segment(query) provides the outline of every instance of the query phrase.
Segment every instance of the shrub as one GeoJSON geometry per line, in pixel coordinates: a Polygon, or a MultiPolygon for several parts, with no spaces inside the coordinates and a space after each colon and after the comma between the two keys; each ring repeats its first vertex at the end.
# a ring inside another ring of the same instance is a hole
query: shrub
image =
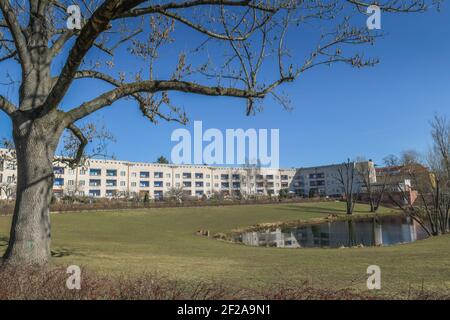
{"type": "Polygon", "coordinates": [[[11,299],[38,299],[55,300],[80,299],[99,300],[103,299],[120,300],[135,300],[139,299],[158,300],[183,299],[200,300],[237,299],[301,300],[347,300],[362,299],[366,300],[377,299],[419,299],[423,300],[436,299],[450,299],[450,291],[441,292],[410,289],[406,292],[401,292],[397,295],[374,295],[368,292],[360,292],[350,289],[334,289],[314,287],[307,282],[299,283],[284,283],[272,285],[264,285],[257,288],[243,288],[233,287],[217,281],[205,282],[206,281],[183,282],[167,278],[154,273],[146,273],[136,276],[119,276],[101,275],[82,268],[81,290],[70,290],[66,288],[66,281],[69,276],[64,268],[60,267],[35,268],[25,267],[19,268],[3,267],[0,271],[0,300],[11,299]]]}

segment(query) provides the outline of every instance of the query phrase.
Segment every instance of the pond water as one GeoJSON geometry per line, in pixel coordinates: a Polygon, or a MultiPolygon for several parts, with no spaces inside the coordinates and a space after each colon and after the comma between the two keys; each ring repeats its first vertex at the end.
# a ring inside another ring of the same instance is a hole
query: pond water
{"type": "Polygon", "coordinates": [[[330,248],[349,247],[361,245],[368,246],[378,246],[412,242],[418,240],[424,239],[428,236],[421,226],[408,216],[384,216],[380,217],[365,218],[343,221],[337,221],[296,227],[292,227],[284,229],[279,228],[275,229],[255,232],[246,232],[234,237],[233,241],[253,246],[281,247],[290,248],[313,247],[326,247],[330,248]]]}

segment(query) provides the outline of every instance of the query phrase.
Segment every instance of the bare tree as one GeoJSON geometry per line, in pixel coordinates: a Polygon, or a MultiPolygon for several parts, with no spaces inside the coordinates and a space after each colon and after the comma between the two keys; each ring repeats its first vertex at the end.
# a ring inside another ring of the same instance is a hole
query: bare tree
{"type": "Polygon", "coordinates": [[[355,190],[355,181],[357,175],[357,171],[355,162],[348,159],[347,162],[342,163],[342,165],[337,169],[338,173],[336,179],[340,185],[346,202],[346,213],[350,216],[353,212],[357,197],[357,190],[355,190]]]}
{"type": "MultiPolygon", "coordinates": [[[[250,114],[261,107],[260,101],[269,95],[287,108],[287,99],[276,89],[284,83],[291,82],[302,73],[315,67],[340,62],[360,67],[373,65],[376,61],[363,59],[361,54],[345,49],[347,45],[372,44],[376,35],[363,26],[356,28],[348,17],[356,8],[362,11],[370,4],[351,0],[309,0],[305,1],[285,0],[191,0],[152,2],[141,0],[78,1],[74,0],[0,0],[0,62],[17,62],[22,72],[18,77],[17,102],[4,94],[0,95],[0,109],[11,118],[18,165],[16,202],[8,247],[3,261],[13,265],[26,264],[46,264],[50,256],[50,233],[49,205],[52,196],[53,174],[52,163],[58,143],[64,131],[69,130],[80,141],[74,162],[79,160],[87,140],[78,126],[79,121],[121,99],[129,98],[135,100],[142,114],[152,122],[163,120],[185,123],[187,119],[185,111],[172,103],[170,96],[172,92],[241,98],[247,102],[246,113],[250,114]],[[199,54],[204,63],[192,66],[185,51],[179,54],[171,76],[156,67],[161,48],[177,42],[177,28],[187,28],[197,33],[200,44],[188,52],[199,54]],[[290,54],[284,40],[289,27],[302,26],[297,30],[304,31],[303,27],[322,21],[322,33],[304,56],[304,63],[296,65],[290,62],[290,54]],[[75,105],[63,100],[73,83],[84,79],[91,79],[111,85],[111,89],[88,101],[75,105]],[[144,64],[131,72],[118,69],[113,59],[115,49],[127,44],[129,54],[143,59],[144,64]],[[69,5],[77,5],[81,12],[81,29],[67,27],[69,5]],[[211,50],[222,53],[210,55],[211,50]]],[[[426,0],[387,0],[378,3],[385,12],[417,12],[426,10],[426,0]]]]}
{"type": "Polygon", "coordinates": [[[429,235],[438,235],[450,232],[450,128],[450,123],[444,116],[436,116],[431,123],[431,132],[433,143],[426,160],[427,169],[421,162],[420,156],[417,152],[409,153],[407,157],[402,157],[405,162],[402,164],[407,175],[411,180],[414,187],[417,190],[419,202],[413,204],[409,201],[407,196],[401,187],[403,202],[394,201],[400,209],[411,216],[414,220],[420,224],[429,235]]]}
{"type": "Polygon", "coordinates": [[[183,187],[172,187],[167,191],[166,196],[166,197],[170,199],[174,199],[176,202],[181,203],[183,202],[183,200],[186,196],[185,192],[183,187]]]}
{"type": "Polygon", "coordinates": [[[367,160],[363,157],[361,157],[356,160],[356,168],[359,181],[361,181],[367,195],[370,208],[370,212],[377,212],[379,208],[384,195],[386,190],[387,178],[386,180],[384,176],[381,183],[378,182],[376,178],[376,172],[372,162],[367,160]]]}
{"type": "Polygon", "coordinates": [[[9,180],[1,182],[0,185],[0,195],[1,197],[2,193],[5,195],[7,201],[9,201],[15,197],[16,191],[16,179],[14,175],[9,177],[9,180]]]}

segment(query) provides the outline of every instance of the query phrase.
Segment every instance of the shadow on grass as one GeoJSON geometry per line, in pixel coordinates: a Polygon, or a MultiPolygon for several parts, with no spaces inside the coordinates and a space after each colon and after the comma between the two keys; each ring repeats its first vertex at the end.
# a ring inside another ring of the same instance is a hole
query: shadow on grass
{"type": "MultiPolygon", "coordinates": [[[[79,255],[81,254],[75,252],[75,250],[66,248],[59,248],[51,251],[51,256],[55,258],[65,257],[68,256],[76,254],[79,255]]],[[[8,237],[4,236],[0,236],[0,249],[1,247],[5,247],[8,245],[9,239],[8,237]]]]}
{"type": "Polygon", "coordinates": [[[338,213],[345,213],[345,211],[339,208],[322,207],[310,206],[303,206],[287,205],[276,209],[279,210],[293,211],[297,211],[300,213],[319,213],[323,214],[338,213]]]}
{"type": "Polygon", "coordinates": [[[75,254],[80,255],[80,254],[75,252],[75,250],[66,248],[60,248],[52,250],[51,251],[51,256],[54,258],[59,258],[73,255],[75,254]]]}

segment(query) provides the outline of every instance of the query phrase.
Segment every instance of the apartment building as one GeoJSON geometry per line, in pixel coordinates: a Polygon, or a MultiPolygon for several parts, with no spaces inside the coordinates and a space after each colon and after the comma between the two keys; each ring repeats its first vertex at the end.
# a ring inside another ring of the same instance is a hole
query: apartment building
{"type": "Polygon", "coordinates": [[[16,183],[16,169],[14,161],[9,161],[11,158],[11,154],[8,150],[4,149],[0,149],[0,199],[7,199],[15,197],[16,183]]]}
{"type": "Polygon", "coordinates": [[[340,172],[341,172],[346,181],[347,174],[350,178],[353,170],[353,183],[353,191],[357,193],[361,192],[364,186],[364,179],[368,179],[371,183],[376,183],[376,173],[374,164],[371,160],[362,162],[352,163],[353,168],[347,169],[344,164],[334,164],[315,167],[300,168],[296,170],[293,182],[293,189],[297,195],[309,197],[319,196],[340,197],[343,192],[343,187],[340,181],[340,172]]]}
{"type": "MultiPolygon", "coordinates": [[[[182,188],[186,195],[199,197],[209,196],[215,192],[219,192],[225,195],[278,195],[281,189],[287,189],[289,193],[301,196],[342,196],[342,188],[336,178],[341,164],[315,167],[311,168],[294,168],[284,169],[247,167],[223,167],[203,165],[180,165],[136,162],[112,160],[90,159],[85,165],[72,169],[62,163],[54,162],[54,184],[53,191],[56,196],[70,195],[111,198],[116,197],[143,197],[147,194],[151,198],[158,199],[164,197],[171,188],[182,188]]],[[[0,167],[0,184],[9,181],[12,185],[15,181],[16,173],[14,165],[9,161],[3,161],[0,167]]],[[[362,183],[355,178],[355,190],[361,189],[362,183]]],[[[6,198],[5,191],[0,191],[0,198],[6,198]]],[[[364,164],[372,168],[374,164],[370,161],[364,164]]]]}
{"type": "Polygon", "coordinates": [[[55,178],[54,183],[54,193],[58,196],[65,194],[96,197],[142,197],[146,194],[151,198],[162,198],[172,188],[182,188],[186,195],[200,197],[209,196],[216,191],[226,195],[241,194],[278,194],[281,189],[289,189],[296,169],[246,168],[239,168],[219,167],[203,165],[181,165],[105,160],[99,160],[93,159],[88,162],[86,166],[72,169],[62,164],[55,164],[54,169],[55,178]]]}

